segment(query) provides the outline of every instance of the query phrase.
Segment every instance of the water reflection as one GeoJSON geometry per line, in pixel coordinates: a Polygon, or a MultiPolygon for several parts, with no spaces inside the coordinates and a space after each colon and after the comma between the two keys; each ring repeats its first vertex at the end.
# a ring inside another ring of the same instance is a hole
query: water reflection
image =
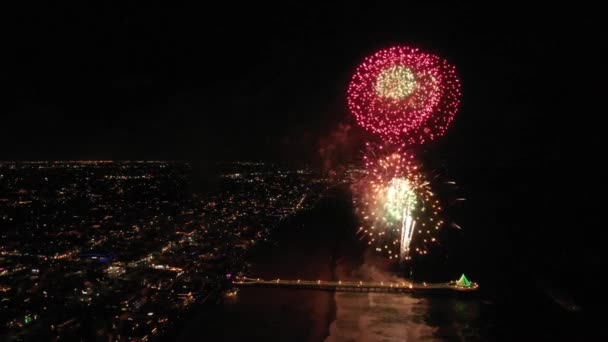
{"type": "Polygon", "coordinates": [[[428,300],[420,298],[414,298],[408,295],[398,295],[383,293],[336,293],[335,297],[336,305],[336,318],[330,327],[330,335],[324,340],[333,342],[348,341],[440,341],[435,336],[437,329],[427,324],[425,317],[429,310],[428,300]]]}

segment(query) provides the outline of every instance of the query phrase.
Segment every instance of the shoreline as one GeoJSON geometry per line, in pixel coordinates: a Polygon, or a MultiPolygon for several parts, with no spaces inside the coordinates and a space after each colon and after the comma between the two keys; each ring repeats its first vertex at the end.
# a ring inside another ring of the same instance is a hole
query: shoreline
{"type": "MultiPolygon", "coordinates": [[[[223,303],[213,310],[208,310],[190,319],[178,340],[186,341],[202,337],[212,340],[235,341],[252,340],[324,341],[330,334],[331,325],[336,319],[337,306],[333,292],[306,290],[294,291],[290,289],[252,287],[239,289],[237,296],[224,299],[223,303]]],[[[342,197],[326,199],[320,206],[304,215],[293,218],[274,232],[272,238],[276,243],[269,244],[254,252],[250,258],[251,266],[247,272],[260,277],[269,278],[335,279],[337,272],[336,267],[339,261],[354,250],[357,257],[356,239],[352,233],[353,226],[350,216],[350,203],[342,197]]]]}

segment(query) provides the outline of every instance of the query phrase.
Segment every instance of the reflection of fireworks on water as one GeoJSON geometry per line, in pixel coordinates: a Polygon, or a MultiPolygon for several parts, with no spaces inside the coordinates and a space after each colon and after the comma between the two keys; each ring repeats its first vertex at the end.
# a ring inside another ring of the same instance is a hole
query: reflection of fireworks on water
{"type": "Polygon", "coordinates": [[[431,189],[430,185],[414,160],[413,155],[405,152],[400,147],[392,150],[381,150],[378,157],[372,148],[364,158],[365,162],[366,176],[353,185],[355,207],[363,221],[358,233],[368,236],[368,244],[376,246],[376,251],[386,254],[390,259],[407,260],[411,258],[410,251],[415,251],[420,254],[427,254],[427,243],[435,241],[435,233],[443,223],[438,215],[442,208],[431,189]]]}
{"type": "Polygon", "coordinates": [[[356,70],[348,89],[348,105],[358,124],[387,141],[396,142],[404,141],[408,144],[424,143],[444,134],[457,110],[460,99],[460,83],[456,75],[455,68],[444,60],[434,55],[422,52],[417,49],[404,46],[397,46],[382,50],[367,58],[356,70]]]}

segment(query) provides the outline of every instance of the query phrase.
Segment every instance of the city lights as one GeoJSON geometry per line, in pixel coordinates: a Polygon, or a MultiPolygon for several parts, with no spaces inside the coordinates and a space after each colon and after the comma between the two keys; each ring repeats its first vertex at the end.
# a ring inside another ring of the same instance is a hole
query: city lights
{"type": "Polygon", "coordinates": [[[200,196],[187,193],[189,164],[176,162],[68,161],[64,162],[0,162],[1,186],[9,190],[0,194],[0,221],[20,229],[4,229],[0,249],[0,294],[9,300],[3,301],[1,325],[15,334],[27,333],[29,327],[40,326],[56,334],[56,339],[65,338],[88,322],[81,320],[93,309],[108,313],[95,319],[110,328],[102,332],[108,337],[119,335],[141,340],[148,336],[166,334],[168,325],[214,294],[211,289],[224,289],[224,298],[237,299],[237,290],[232,288],[232,276],[245,268],[245,254],[259,242],[266,241],[275,227],[291,215],[308,210],[326,189],[329,180],[308,169],[285,169],[271,164],[240,162],[221,165],[221,184],[215,192],[200,196]],[[75,312],[76,317],[64,317],[57,312],[75,312]],[[40,191],[40,181],[44,182],[44,191],[40,191]]]}

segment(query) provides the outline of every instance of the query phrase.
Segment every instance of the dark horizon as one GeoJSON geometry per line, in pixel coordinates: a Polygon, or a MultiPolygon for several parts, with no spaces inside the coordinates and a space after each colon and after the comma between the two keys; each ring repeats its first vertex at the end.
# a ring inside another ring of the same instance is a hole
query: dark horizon
{"type": "Polygon", "coordinates": [[[596,78],[588,73],[568,72],[567,67],[597,62],[594,53],[583,53],[591,49],[595,24],[589,14],[555,8],[552,16],[535,9],[514,7],[497,10],[464,4],[425,6],[403,4],[399,7],[336,5],[306,7],[293,4],[283,7],[202,10],[178,8],[91,6],[81,4],[75,7],[42,5],[15,14],[14,34],[6,46],[12,59],[6,83],[10,100],[0,139],[0,160],[105,159],[232,160],[244,159],[290,161],[294,155],[312,161],[318,157],[319,145],[343,124],[350,125],[356,140],[369,135],[356,126],[346,107],[345,90],[355,66],[369,53],[396,44],[410,45],[438,54],[456,66],[463,85],[463,103],[445,140],[435,143],[457,156],[470,149],[470,161],[491,153],[501,153],[506,159],[515,155],[549,154],[551,149],[571,145],[554,133],[574,130],[556,114],[575,110],[590,94],[578,84],[599,84],[596,78]],[[577,23],[563,28],[562,17],[577,23]],[[403,20],[400,9],[412,15],[403,20]],[[204,13],[212,18],[199,18],[204,13]]]}

